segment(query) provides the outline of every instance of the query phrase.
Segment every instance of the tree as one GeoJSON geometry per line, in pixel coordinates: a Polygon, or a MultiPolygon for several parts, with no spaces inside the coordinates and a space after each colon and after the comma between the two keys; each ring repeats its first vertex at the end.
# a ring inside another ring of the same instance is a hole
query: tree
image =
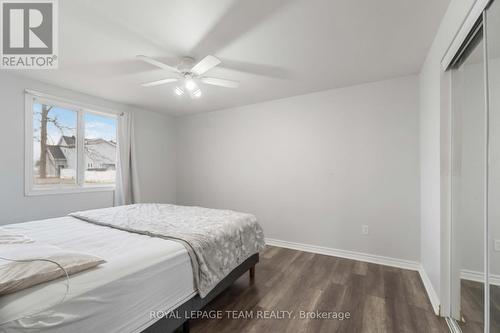
{"type": "Polygon", "coordinates": [[[42,105],[40,125],[40,146],[41,150],[40,154],[39,177],[42,178],[46,178],[46,174],[47,174],[46,170],[47,154],[47,127],[49,119],[48,115],[53,106],[42,105]]]}
{"type": "Polygon", "coordinates": [[[68,130],[73,132],[76,129],[65,126],[58,120],[57,116],[51,117],[49,114],[53,107],[48,105],[42,104],[41,107],[41,111],[36,113],[40,116],[40,136],[36,138],[36,134],[34,138],[40,142],[40,148],[39,171],[39,178],[47,178],[47,162],[48,140],[48,124],[52,124],[60,131],[61,135],[64,135],[64,130],[68,130]]]}

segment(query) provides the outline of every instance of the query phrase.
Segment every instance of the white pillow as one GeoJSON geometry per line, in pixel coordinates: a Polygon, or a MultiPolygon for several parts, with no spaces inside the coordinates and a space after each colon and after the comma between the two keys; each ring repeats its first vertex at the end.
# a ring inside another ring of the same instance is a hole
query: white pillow
{"type": "Polygon", "coordinates": [[[35,260],[31,262],[31,259],[47,259],[56,262],[64,268],[69,275],[77,273],[98,266],[106,261],[102,259],[91,255],[71,251],[67,251],[55,246],[36,242],[31,243],[17,244],[0,244],[0,295],[8,294],[42,283],[57,279],[66,275],[60,267],[52,262],[35,260]],[[12,259],[17,261],[4,260],[6,259],[12,259]]]}

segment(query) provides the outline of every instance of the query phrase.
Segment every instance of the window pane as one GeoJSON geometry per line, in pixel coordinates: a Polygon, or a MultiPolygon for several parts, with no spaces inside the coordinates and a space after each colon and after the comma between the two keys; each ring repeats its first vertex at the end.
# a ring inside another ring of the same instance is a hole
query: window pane
{"type": "Polygon", "coordinates": [[[84,148],[85,184],[114,184],[116,175],[117,144],[116,143],[116,118],[89,113],[85,113],[85,135],[84,148]]]}
{"type": "Polygon", "coordinates": [[[62,184],[76,184],[76,150],[75,145],[76,141],[77,113],[74,111],[40,103],[33,103],[33,152],[34,184],[39,185],[62,184]]]}

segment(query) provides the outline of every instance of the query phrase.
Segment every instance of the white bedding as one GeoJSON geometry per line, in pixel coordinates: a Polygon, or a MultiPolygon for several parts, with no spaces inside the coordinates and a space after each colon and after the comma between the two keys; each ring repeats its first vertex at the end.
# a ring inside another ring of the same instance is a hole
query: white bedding
{"type": "Polygon", "coordinates": [[[153,323],[149,316],[149,311],[170,310],[196,294],[189,255],[184,246],[176,242],[127,232],[87,223],[68,216],[68,217],[1,226],[6,229],[40,241],[58,246],[64,249],[85,252],[102,258],[107,261],[97,268],[70,276],[70,291],[63,303],[57,304],[64,294],[66,286],[64,278],[29,288],[13,294],[0,297],[0,324],[0,332],[18,332],[28,329],[32,332],[139,332],[153,323]],[[40,320],[15,319],[48,307],[50,309],[40,314],[40,320]]]}

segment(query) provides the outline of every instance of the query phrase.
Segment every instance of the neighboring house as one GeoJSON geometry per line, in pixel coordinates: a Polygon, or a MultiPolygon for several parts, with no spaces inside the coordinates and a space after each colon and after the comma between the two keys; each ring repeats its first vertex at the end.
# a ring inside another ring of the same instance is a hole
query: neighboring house
{"type": "MultiPolygon", "coordinates": [[[[102,139],[85,139],[84,147],[85,155],[85,169],[88,170],[98,171],[115,170],[116,166],[116,157],[117,151],[115,142],[102,139]]],[[[62,136],[57,145],[53,145],[47,146],[47,177],[60,177],[62,169],[76,170],[76,151],[75,147],[76,141],[74,136],[62,136]]]]}
{"type": "Polygon", "coordinates": [[[60,146],[54,145],[48,145],[47,148],[47,165],[46,170],[47,176],[59,176],[62,168],[63,169],[69,168],[68,167],[67,159],[60,146]]]}
{"type": "Polygon", "coordinates": [[[86,164],[85,166],[87,170],[114,170],[116,166],[116,157],[117,151],[115,142],[109,141],[102,139],[85,139],[85,152],[86,164]]]}

